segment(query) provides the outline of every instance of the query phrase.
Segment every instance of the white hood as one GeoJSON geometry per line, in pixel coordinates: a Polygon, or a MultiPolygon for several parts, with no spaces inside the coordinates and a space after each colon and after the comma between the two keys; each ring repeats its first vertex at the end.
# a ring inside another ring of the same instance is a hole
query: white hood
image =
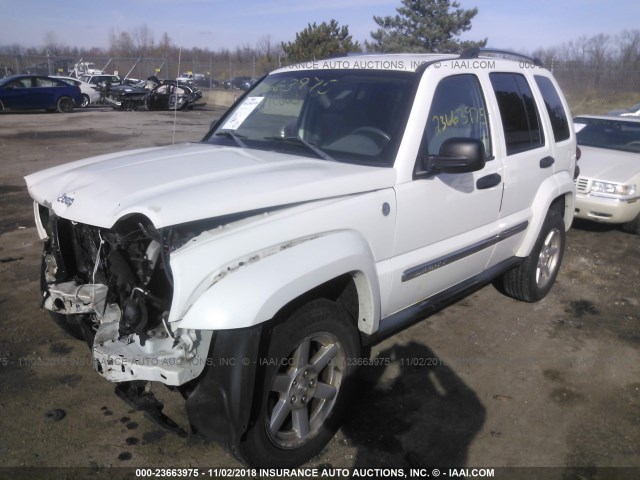
{"type": "Polygon", "coordinates": [[[279,153],[195,143],[139,150],[100,156],[63,165],[38,172],[25,177],[30,195],[39,203],[51,207],[57,215],[78,222],[106,228],[112,227],[120,217],[133,213],[139,213],[148,217],[158,228],[206,218],[393,187],[395,180],[395,169],[352,165],[279,153]]]}
{"type": "Polygon", "coordinates": [[[581,152],[581,157],[578,163],[580,170],[580,176],[607,182],[622,183],[626,182],[640,171],[640,154],[636,153],[586,146],[580,146],[581,152]]]}

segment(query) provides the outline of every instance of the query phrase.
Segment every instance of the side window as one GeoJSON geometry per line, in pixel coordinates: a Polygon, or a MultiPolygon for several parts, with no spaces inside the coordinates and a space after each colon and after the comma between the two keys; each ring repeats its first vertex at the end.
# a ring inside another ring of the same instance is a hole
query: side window
{"type": "Polygon", "coordinates": [[[490,73],[490,79],[496,95],[504,129],[507,152],[510,155],[544,146],[544,138],[541,126],[540,119],[533,95],[524,75],[511,73],[490,73]]]}
{"type": "Polygon", "coordinates": [[[31,79],[29,78],[20,78],[6,84],[6,88],[30,88],[31,86],[31,79]]]}
{"type": "Polygon", "coordinates": [[[479,81],[475,75],[464,74],[447,77],[440,81],[434,94],[424,134],[423,145],[429,155],[437,155],[443,142],[448,139],[456,137],[473,138],[482,141],[485,147],[485,156],[491,156],[491,143],[485,101],[479,81]]]}
{"type": "Polygon", "coordinates": [[[544,100],[551,124],[555,142],[559,142],[570,138],[570,132],[567,117],[560,97],[555,87],[550,79],[536,74],[534,77],[540,91],[544,100]]]}
{"type": "Polygon", "coordinates": [[[36,78],[36,86],[39,87],[53,87],[59,85],[56,81],[44,78],[36,78]]]}

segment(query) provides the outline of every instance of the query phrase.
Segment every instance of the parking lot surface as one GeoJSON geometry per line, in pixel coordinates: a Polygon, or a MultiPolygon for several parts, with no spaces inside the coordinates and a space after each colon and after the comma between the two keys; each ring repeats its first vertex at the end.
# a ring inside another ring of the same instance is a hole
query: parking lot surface
{"type": "MultiPolygon", "coordinates": [[[[500,295],[491,285],[375,347],[371,364],[362,367],[362,387],[344,426],[313,464],[338,468],[369,467],[477,466],[482,467],[572,467],[577,474],[593,472],[594,467],[640,467],[640,238],[612,227],[577,222],[567,236],[567,248],[558,280],[548,297],[536,304],[521,303],[500,295]]],[[[89,348],[61,331],[40,308],[39,271],[41,249],[23,176],[46,167],[104,153],[201,139],[213,117],[221,113],[210,108],[181,112],[120,112],[98,107],[67,114],[0,113],[0,462],[1,466],[155,467],[240,466],[224,449],[193,436],[185,439],[161,429],[116,397],[112,385],[93,372],[89,348]],[[65,418],[59,419],[54,411],[62,409],[65,418]]],[[[165,404],[165,413],[187,429],[188,423],[180,395],[157,383],[153,390],[165,404]]]]}

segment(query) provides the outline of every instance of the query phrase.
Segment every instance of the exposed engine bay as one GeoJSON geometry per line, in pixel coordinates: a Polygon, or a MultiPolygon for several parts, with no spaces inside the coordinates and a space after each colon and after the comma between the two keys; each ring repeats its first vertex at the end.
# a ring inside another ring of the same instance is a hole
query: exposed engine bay
{"type": "Polygon", "coordinates": [[[173,281],[169,260],[170,251],[178,244],[172,241],[173,230],[158,231],[143,217],[130,217],[119,222],[111,229],[103,229],[70,221],[57,216],[44,206],[37,206],[40,221],[47,234],[42,261],[42,283],[43,307],[51,312],[58,323],[65,321],[76,330],[69,333],[83,337],[92,348],[95,368],[102,376],[113,382],[140,380],[159,381],[168,385],[181,385],[201,372],[205,363],[211,332],[182,331],[168,322],[173,292],[173,281]]]}

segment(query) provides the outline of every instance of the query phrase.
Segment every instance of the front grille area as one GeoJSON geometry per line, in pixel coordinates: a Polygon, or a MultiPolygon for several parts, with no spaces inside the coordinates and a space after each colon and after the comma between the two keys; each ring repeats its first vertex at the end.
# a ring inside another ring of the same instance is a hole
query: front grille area
{"type": "Polygon", "coordinates": [[[576,181],[576,191],[579,193],[588,193],[590,188],[590,180],[584,177],[579,177],[576,181]]]}

